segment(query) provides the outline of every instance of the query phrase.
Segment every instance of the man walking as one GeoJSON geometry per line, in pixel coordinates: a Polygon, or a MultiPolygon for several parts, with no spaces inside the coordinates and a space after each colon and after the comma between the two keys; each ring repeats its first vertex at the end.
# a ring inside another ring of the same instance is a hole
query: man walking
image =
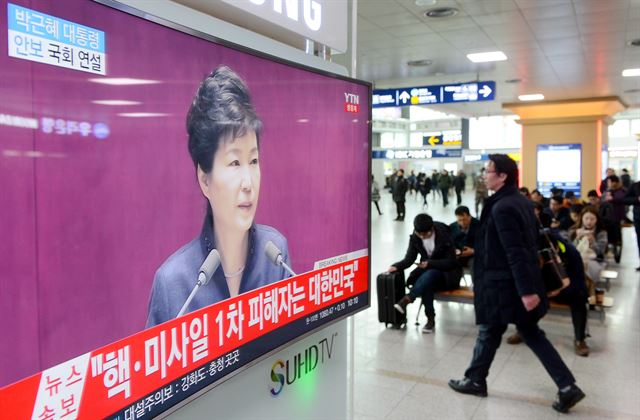
{"type": "Polygon", "coordinates": [[[555,410],[565,413],[586,396],[576,385],[574,377],[544,333],[538,326],[538,322],[549,308],[538,264],[537,243],[538,231],[531,203],[517,191],[518,171],[516,162],[504,154],[491,154],[486,167],[485,182],[488,189],[496,193],[487,199],[481,215],[480,227],[475,244],[474,279],[474,299],[476,318],[479,330],[471,362],[462,380],[449,380],[449,386],[457,392],[487,397],[486,379],[493,359],[509,323],[514,323],[524,341],[539,359],[559,389],[556,401],[551,405],[555,410]]]}
{"type": "Polygon", "coordinates": [[[393,200],[396,204],[397,210],[397,216],[396,221],[403,221],[405,216],[405,206],[406,194],[409,187],[408,182],[404,177],[404,169],[399,169],[396,174],[396,179],[393,185],[392,190],[392,194],[393,200]]]}

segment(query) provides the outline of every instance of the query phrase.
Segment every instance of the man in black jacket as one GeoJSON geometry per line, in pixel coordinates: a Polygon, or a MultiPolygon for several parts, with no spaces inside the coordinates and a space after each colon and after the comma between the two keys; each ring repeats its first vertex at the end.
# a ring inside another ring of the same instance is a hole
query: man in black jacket
{"type": "Polygon", "coordinates": [[[469,267],[472,258],[474,254],[475,236],[479,226],[479,221],[470,215],[470,211],[468,207],[464,206],[460,206],[455,209],[456,222],[451,223],[449,227],[455,246],[457,250],[456,254],[461,266],[465,268],[469,267]]]}
{"type": "Polygon", "coordinates": [[[408,181],[404,177],[404,170],[400,168],[397,172],[395,181],[392,188],[392,196],[393,200],[396,204],[397,210],[397,216],[396,221],[403,221],[405,216],[405,206],[406,194],[409,187],[408,181]]]}
{"type": "Polygon", "coordinates": [[[450,290],[459,287],[459,282],[462,275],[462,270],[456,258],[455,247],[447,226],[439,222],[434,222],[430,215],[423,213],[416,216],[414,220],[414,233],[410,236],[408,248],[404,259],[393,264],[387,271],[392,272],[409,268],[420,255],[420,261],[417,268],[411,272],[407,280],[407,284],[412,287],[409,294],[404,296],[395,306],[398,311],[405,313],[406,306],[418,297],[422,297],[422,301],[425,307],[425,312],[428,320],[422,331],[426,333],[432,333],[435,327],[435,312],[433,302],[435,292],[441,290],[450,290]]]}
{"type": "Polygon", "coordinates": [[[519,193],[517,188],[518,174],[517,164],[506,155],[494,154],[489,156],[485,181],[488,189],[496,192],[486,202],[481,215],[480,228],[476,238],[474,269],[474,299],[476,318],[479,330],[471,362],[462,380],[449,380],[449,386],[458,392],[480,396],[487,396],[486,380],[492,362],[508,324],[513,322],[524,341],[536,355],[559,388],[558,397],[551,407],[560,412],[567,412],[586,395],[576,386],[574,377],[544,333],[538,326],[538,321],[548,310],[548,303],[540,273],[537,250],[538,230],[531,203],[519,193]]]}

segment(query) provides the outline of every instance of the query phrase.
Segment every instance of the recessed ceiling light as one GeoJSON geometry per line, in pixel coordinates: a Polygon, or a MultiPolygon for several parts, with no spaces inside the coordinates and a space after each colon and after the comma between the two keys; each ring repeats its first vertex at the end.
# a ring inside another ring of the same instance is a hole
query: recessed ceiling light
{"type": "Polygon", "coordinates": [[[141,104],[141,102],[124,100],[93,100],[92,103],[100,105],[115,106],[137,105],[141,104]]]}
{"type": "Polygon", "coordinates": [[[491,51],[493,52],[488,52],[467,54],[467,58],[471,61],[475,63],[489,62],[498,61],[502,61],[507,60],[507,56],[501,51],[491,51]]]}
{"type": "Polygon", "coordinates": [[[415,0],[415,5],[419,7],[431,6],[436,4],[437,2],[437,0],[415,0]]]}
{"type": "Polygon", "coordinates": [[[160,81],[154,80],[141,79],[129,78],[94,78],[88,80],[91,82],[110,85],[135,85],[156,84],[161,83],[160,81]]]}
{"type": "Polygon", "coordinates": [[[628,43],[629,47],[630,46],[640,47],[640,38],[635,38],[637,39],[630,40],[628,43]]]}
{"type": "Polygon", "coordinates": [[[407,65],[410,66],[417,67],[428,66],[432,64],[433,62],[432,60],[428,59],[423,59],[421,60],[412,60],[407,62],[407,65]]]}
{"type": "Polygon", "coordinates": [[[426,17],[435,18],[442,18],[454,16],[460,11],[456,8],[452,7],[440,7],[438,8],[434,8],[426,11],[424,14],[426,17]]]}
{"type": "Polygon", "coordinates": [[[518,99],[521,101],[536,101],[545,99],[543,94],[525,94],[527,95],[522,95],[518,96],[518,99]]]}
{"type": "Polygon", "coordinates": [[[622,75],[624,77],[631,77],[640,76],[640,68],[630,68],[632,69],[627,69],[623,70],[622,75]]]}

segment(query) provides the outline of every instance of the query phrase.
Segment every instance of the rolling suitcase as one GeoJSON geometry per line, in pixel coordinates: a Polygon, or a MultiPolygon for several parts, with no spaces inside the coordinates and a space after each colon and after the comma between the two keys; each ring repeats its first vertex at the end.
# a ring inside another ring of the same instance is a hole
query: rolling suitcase
{"type": "Polygon", "coordinates": [[[379,321],[383,323],[387,326],[390,324],[397,329],[407,322],[406,314],[402,314],[394,308],[394,304],[400,300],[405,294],[405,287],[404,272],[400,270],[393,273],[384,272],[377,276],[378,315],[379,321]]]}

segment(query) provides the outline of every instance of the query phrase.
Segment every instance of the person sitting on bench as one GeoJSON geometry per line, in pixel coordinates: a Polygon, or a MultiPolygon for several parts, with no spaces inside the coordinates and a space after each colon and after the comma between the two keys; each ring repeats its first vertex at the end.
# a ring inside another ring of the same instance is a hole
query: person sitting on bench
{"type": "Polygon", "coordinates": [[[449,227],[456,249],[456,254],[461,265],[465,268],[470,268],[473,255],[474,255],[474,244],[476,231],[479,229],[479,221],[470,215],[470,211],[468,207],[464,206],[460,206],[455,209],[456,222],[451,223],[449,227]]]}
{"type": "Polygon", "coordinates": [[[414,220],[414,233],[410,235],[408,248],[404,259],[393,264],[387,271],[391,272],[407,269],[420,257],[420,261],[417,268],[412,271],[407,280],[407,285],[411,287],[410,293],[406,295],[394,306],[399,312],[405,313],[407,305],[412,302],[418,297],[422,297],[422,301],[425,307],[425,313],[427,317],[427,323],[421,332],[428,333],[433,332],[435,327],[434,292],[441,290],[450,290],[458,288],[462,273],[462,269],[456,257],[456,249],[447,225],[433,221],[432,217],[425,213],[417,215],[414,220]]]}

